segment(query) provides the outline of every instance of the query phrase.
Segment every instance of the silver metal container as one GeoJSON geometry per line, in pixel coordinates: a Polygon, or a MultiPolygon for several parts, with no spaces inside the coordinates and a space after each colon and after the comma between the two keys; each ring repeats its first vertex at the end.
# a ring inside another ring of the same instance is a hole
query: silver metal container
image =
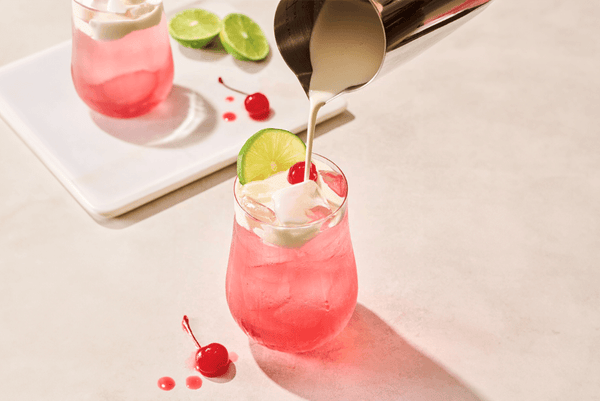
{"type": "MultiPolygon", "coordinates": [[[[343,0],[369,3],[372,7],[365,8],[377,14],[385,34],[385,44],[386,52],[381,61],[378,72],[367,82],[347,88],[342,93],[358,89],[380,76],[396,68],[399,64],[412,58],[450,33],[483,10],[491,0],[343,0]]],[[[284,60],[297,77],[304,90],[308,94],[312,71],[310,52],[310,42],[316,20],[325,2],[338,0],[281,0],[276,10],[274,21],[275,40],[284,60]]]]}

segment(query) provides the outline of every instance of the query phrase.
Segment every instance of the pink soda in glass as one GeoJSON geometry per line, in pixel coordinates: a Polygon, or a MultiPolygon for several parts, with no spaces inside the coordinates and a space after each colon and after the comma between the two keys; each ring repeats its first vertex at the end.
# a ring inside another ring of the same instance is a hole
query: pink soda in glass
{"type": "Polygon", "coordinates": [[[173,83],[174,69],[166,18],[161,0],[72,0],[72,49],[71,70],[74,86],[80,98],[92,109],[104,115],[119,118],[130,118],[140,116],[149,112],[169,95],[173,83]]]}
{"type": "Polygon", "coordinates": [[[235,216],[226,281],[227,301],[232,315],[237,323],[251,339],[271,349],[294,353],[310,351],[328,342],[340,333],[349,321],[356,305],[358,288],[356,266],[348,223],[346,178],[338,167],[330,161],[318,155],[314,155],[314,161],[328,166],[327,170],[318,170],[323,185],[328,185],[341,196],[341,204],[334,207],[327,215],[319,216],[308,224],[297,226],[285,226],[271,220],[261,205],[249,205],[234,189],[235,203],[235,216]]]}

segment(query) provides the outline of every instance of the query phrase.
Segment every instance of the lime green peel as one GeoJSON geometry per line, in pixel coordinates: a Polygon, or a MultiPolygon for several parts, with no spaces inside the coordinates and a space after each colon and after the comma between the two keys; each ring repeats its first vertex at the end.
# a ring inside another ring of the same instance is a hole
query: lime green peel
{"type": "Polygon", "coordinates": [[[214,14],[208,11],[201,9],[189,9],[181,12],[176,15],[170,20],[168,28],[171,36],[182,45],[186,47],[198,49],[204,47],[222,31],[223,27],[223,22],[214,14]]]}
{"type": "Polygon", "coordinates": [[[240,151],[237,160],[237,173],[239,181],[242,185],[252,181],[263,180],[279,172],[287,170],[298,162],[304,160],[306,149],[304,142],[298,137],[292,133],[286,130],[271,128],[267,128],[259,131],[250,137],[243,146],[240,151]]]}
{"type": "Polygon", "coordinates": [[[219,34],[221,42],[226,51],[235,58],[244,61],[259,61],[263,59],[268,55],[270,48],[267,40],[259,25],[249,17],[242,14],[233,13],[226,16],[223,20],[223,29],[219,34]]]}

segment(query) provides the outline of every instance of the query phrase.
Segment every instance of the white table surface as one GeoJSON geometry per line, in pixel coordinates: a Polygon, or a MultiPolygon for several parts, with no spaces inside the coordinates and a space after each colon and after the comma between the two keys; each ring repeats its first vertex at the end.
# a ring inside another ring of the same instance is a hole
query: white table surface
{"type": "MultiPolygon", "coordinates": [[[[597,3],[583,0],[565,2],[495,0],[483,13],[417,58],[358,92],[348,95],[349,111],[320,127],[314,150],[339,163],[350,181],[351,230],[359,273],[359,304],[347,329],[327,348],[302,357],[275,353],[250,344],[231,317],[225,301],[224,282],[232,224],[232,185],[236,168],[230,166],[115,220],[94,221],[4,122],[0,119],[0,398],[4,400],[505,400],[597,400],[600,395],[600,49],[597,3]],[[184,363],[194,347],[180,327],[182,314],[188,314],[200,342],[219,342],[238,355],[235,378],[223,384],[205,379],[201,390],[186,389],[185,378],[192,373],[184,363]],[[168,393],[155,384],[162,376],[172,376],[178,385],[168,393]]],[[[0,38],[0,66],[70,39],[70,1],[31,0],[26,2],[4,2],[0,38]]],[[[276,0],[232,2],[250,13],[275,7],[276,0]]]]}

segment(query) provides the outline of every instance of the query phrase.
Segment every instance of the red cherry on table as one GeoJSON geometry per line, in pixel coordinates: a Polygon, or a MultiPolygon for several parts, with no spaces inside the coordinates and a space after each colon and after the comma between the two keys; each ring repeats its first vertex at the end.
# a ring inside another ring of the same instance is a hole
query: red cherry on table
{"type": "Polygon", "coordinates": [[[197,350],[195,369],[203,375],[209,377],[214,377],[222,375],[227,371],[230,361],[227,349],[222,345],[218,343],[212,343],[197,350]]]}
{"type": "Polygon", "coordinates": [[[235,88],[229,86],[225,83],[220,76],[217,81],[230,90],[247,96],[246,97],[244,103],[245,108],[249,114],[250,118],[261,121],[267,119],[270,114],[270,105],[268,100],[266,96],[259,92],[251,94],[248,94],[235,88]]]}
{"type": "MultiPolygon", "coordinates": [[[[304,181],[305,169],[305,162],[301,161],[293,165],[289,170],[287,179],[290,184],[296,184],[304,181]]],[[[314,163],[311,163],[310,173],[309,178],[316,182],[318,176],[316,167],[314,163]]]]}
{"type": "Polygon", "coordinates": [[[269,102],[267,98],[264,94],[258,92],[247,96],[244,102],[245,109],[247,110],[251,118],[258,120],[266,119],[269,115],[270,111],[270,106],[269,102]]]}
{"type": "Polygon", "coordinates": [[[195,357],[195,369],[203,375],[207,377],[215,377],[220,376],[227,372],[230,362],[228,351],[223,345],[216,343],[212,343],[202,348],[194,335],[189,324],[189,320],[187,316],[184,315],[182,323],[183,329],[190,335],[198,350],[195,357]]]}

